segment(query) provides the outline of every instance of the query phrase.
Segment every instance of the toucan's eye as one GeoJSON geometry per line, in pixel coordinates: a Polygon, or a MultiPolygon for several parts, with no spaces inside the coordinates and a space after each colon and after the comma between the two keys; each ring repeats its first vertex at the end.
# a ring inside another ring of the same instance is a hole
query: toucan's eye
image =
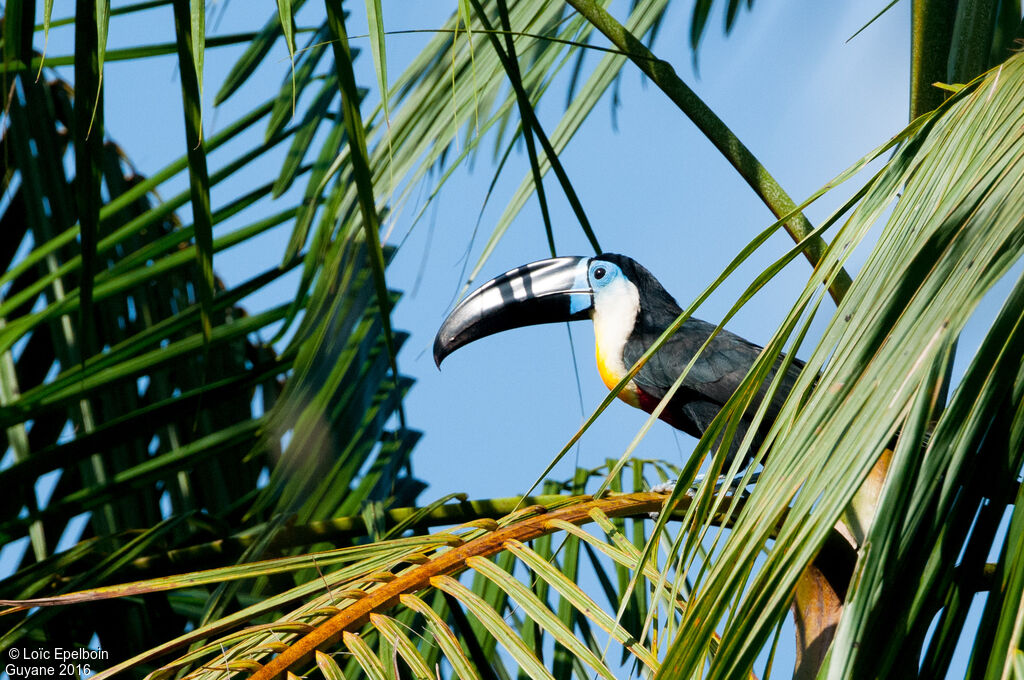
{"type": "Polygon", "coordinates": [[[595,280],[599,280],[603,278],[607,273],[605,267],[598,267],[593,271],[593,276],[595,280]]]}

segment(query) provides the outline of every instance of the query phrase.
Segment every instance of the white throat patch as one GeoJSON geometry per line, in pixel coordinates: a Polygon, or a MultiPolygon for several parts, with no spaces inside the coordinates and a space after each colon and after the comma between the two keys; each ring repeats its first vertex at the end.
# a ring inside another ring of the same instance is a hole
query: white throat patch
{"type": "Polygon", "coordinates": [[[623,276],[595,293],[592,318],[594,326],[598,367],[605,383],[611,388],[625,375],[629,368],[623,361],[623,351],[633,329],[639,312],[639,294],[635,285],[623,276]]]}

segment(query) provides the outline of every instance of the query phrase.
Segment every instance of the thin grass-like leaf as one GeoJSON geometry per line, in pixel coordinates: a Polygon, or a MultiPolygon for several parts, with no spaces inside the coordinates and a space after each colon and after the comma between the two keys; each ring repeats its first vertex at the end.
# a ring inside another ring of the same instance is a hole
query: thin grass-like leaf
{"type": "MultiPolygon", "coordinates": [[[[389,301],[385,276],[385,260],[380,240],[378,216],[374,197],[373,180],[368,159],[364,127],[359,109],[359,95],[352,67],[352,57],[344,22],[344,15],[337,0],[327,0],[326,4],[339,87],[342,93],[342,110],[349,142],[354,175],[370,267],[373,275],[384,336],[388,349],[393,377],[397,383],[398,369],[390,316],[391,306],[389,301]]],[[[404,427],[404,413],[399,406],[400,419],[404,427]]]]}
{"type": "MultiPolygon", "coordinates": [[[[111,48],[106,51],[104,62],[128,61],[144,58],[177,54],[177,42],[167,42],[142,45],[125,48],[111,48]]],[[[218,47],[236,45],[250,42],[255,34],[247,32],[224,35],[211,36],[206,39],[206,47],[218,47]]],[[[0,74],[28,73],[39,70],[43,66],[42,57],[35,57],[27,64],[13,62],[6,64],[0,64],[0,74]]],[[[45,65],[49,67],[67,66],[74,64],[74,55],[58,55],[47,57],[45,65]]],[[[160,0],[160,4],[170,4],[177,0],[160,0]]],[[[113,10],[111,14],[117,13],[113,10]]]]}
{"type": "Polygon", "coordinates": [[[562,645],[592,668],[600,676],[614,680],[614,676],[604,663],[578,640],[569,628],[565,626],[547,606],[534,596],[526,586],[489,560],[474,557],[466,561],[468,565],[497,584],[523,608],[525,614],[541,625],[562,645]]]}
{"type": "Polygon", "coordinates": [[[408,666],[416,680],[431,680],[435,677],[432,671],[418,651],[413,643],[395,620],[378,614],[370,614],[370,622],[380,633],[382,637],[388,640],[408,666]]]}
{"type": "MultiPolygon", "coordinates": [[[[162,183],[189,166],[187,153],[160,171],[136,184],[101,208],[100,217],[102,221],[144,196],[162,183]]],[[[47,257],[77,238],[78,229],[73,227],[65,230],[37,247],[20,262],[0,276],[0,285],[10,282],[42,261],[47,257]]],[[[219,133],[210,138],[206,146],[208,153],[234,138],[267,114],[271,109],[273,102],[269,100],[226,127],[219,133]]],[[[104,241],[99,241],[98,254],[104,251],[104,241]]],[[[116,240],[105,240],[111,247],[116,240]]],[[[140,221],[144,225],[148,222],[140,221]]]]}
{"type": "Polygon", "coordinates": [[[152,459],[131,469],[115,473],[106,480],[69,494],[28,517],[12,519],[0,523],[0,532],[9,532],[28,525],[33,519],[58,517],[68,519],[84,511],[102,508],[120,495],[161,478],[174,471],[191,466],[217,454],[221,449],[237,444],[251,436],[262,424],[261,419],[248,423],[241,423],[152,459]]]}
{"type": "MultiPolygon", "coordinates": [[[[1020,647],[1024,629],[1024,616],[1021,611],[1024,594],[1024,550],[1021,543],[1024,538],[1024,513],[1019,511],[1024,500],[1018,492],[1013,514],[995,576],[999,585],[990,594],[984,611],[982,629],[993,629],[991,644],[975,647],[970,664],[972,670],[985,668],[984,678],[998,678],[1007,677],[1011,671],[1019,675],[1018,667],[1022,660],[1020,647]],[[984,655],[981,650],[987,648],[990,652],[984,655]]],[[[983,640],[988,636],[980,636],[983,640]]]]}
{"type": "Polygon", "coordinates": [[[850,42],[870,26],[884,14],[899,2],[899,0],[892,0],[877,13],[866,23],[864,25],[848,38],[846,42],[850,42]]]}
{"type": "MultiPolygon", "coordinates": [[[[551,221],[534,139],[535,117],[529,94],[524,87],[512,36],[507,6],[504,0],[497,0],[497,6],[505,41],[504,49],[499,45],[496,34],[491,28],[485,12],[477,0],[471,0],[479,18],[494,46],[495,52],[502,58],[502,62],[515,93],[522,124],[521,133],[527,149],[534,186],[534,192],[537,197],[551,256],[554,257],[557,253],[551,221]]],[[[538,134],[543,134],[538,123],[536,127],[538,134]]],[[[550,162],[557,162],[555,158],[550,158],[550,162]]]]}
{"type": "Polygon", "coordinates": [[[704,33],[707,22],[712,6],[712,0],[697,0],[694,5],[690,23],[690,45],[693,63],[695,70],[698,64],[699,45],[704,33]]]}
{"type": "MultiPolygon", "coordinates": [[[[212,218],[210,203],[210,180],[207,168],[206,153],[203,144],[201,88],[202,45],[193,44],[193,38],[197,31],[195,1],[202,5],[202,0],[176,0],[174,7],[176,33],[178,41],[179,70],[182,89],[192,210],[195,228],[196,259],[201,275],[198,287],[201,309],[201,329],[205,340],[209,342],[212,332],[212,322],[211,317],[214,287],[212,218]]],[[[199,11],[200,20],[204,14],[199,11]]]]}
{"type": "MultiPolygon", "coordinates": [[[[214,105],[218,105],[224,102],[237,91],[252,75],[268,54],[277,38],[282,34],[281,13],[277,12],[266,22],[258,34],[250,40],[250,44],[241,58],[235,63],[215,97],[214,105]]],[[[305,0],[290,0],[290,17],[304,4],[305,0]]],[[[290,54],[295,50],[291,49],[290,54]]]]}
{"type": "MultiPolygon", "coordinates": [[[[468,42],[468,48],[470,55],[470,65],[473,78],[474,116],[474,130],[477,136],[479,136],[479,101],[477,97],[475,51],[473,43],[472,14],[470,0],[459,0],[458,15],[463,24],[468,42]]],[[[453,51],[457,37],[457,30],[458,22],[456,22],[456,29],[453,35],[453,51]]],[[[453,55],[453,76],[454,74],[454,53],[453,55]]]]}
{"type": "Polygon", "coordinates": [[[37,83],[42,73],[42,68],[45,62],[46,52],[48,45],[49,30],[50,30],[53,5],[53,0],[44,0],[43,17],[43,22],[44,40],[40,58],[40,64],[36,76],[37,83]]]}
{"type": "MultiPolygon", "coordinates": [[[[101,680],[143,663],[149,663],[173,650],[185,648],[197,641],[208,639],[214,635],[232,629],[241,623],[266,615],[302,598],[307,598],[328,588],[334,588],[369,574],[385,571],[406,558],[420,554],[414,546],[411,550],[403,548],[395,551],[372,550],[364,559],[346,567],[324,574],[324,578],[307,582],[242,609],[215,622],[184,634],[163,644],[103,670],[96,675],[97,680],[101,680]]],[[[176,669],[186,665],[193,658],[203,658],[199,653],[192,653],[163,668],[176,669]]],[[[304,631],[310,628],[305,624],[304,631]]]]}
{"type": "Polygon", "coordinates": [[[507,545],[508,549],[540,576],[578,611],[592,620],[641,660],[647,667],[653,670],[657,668],[658,662],[652,654],[627,633],[625,629],[599,607],[579,586],[564,574],[522,543],[510,541],[507,545]]]}
{"type": "MultiPolygon", "coordinates": [[[[574,100],[551,135],[551,145],[555,153],[561,152],[578,129],[587,115],[614,80],[616,74],[625,62],[625,57],[620,54],[606,54],[581,90],[583,94],[574,100]]],[[[484,264],[508,229],[515,215],[520,212],[532,191],[533,180],[532,175],[523,180],[493,229],[476,263],[464,283],[464,290],[478,276],[484,264]]],[[[657,3],[641,3],[630,17],[626,25],[641,34],[649,28],[664,6],[657,3]]],[[[541,163],[542,174],[548,170],[547,157],[541,163]]]]}
{"type": "Polygon", "coordinates": [[[528,675],[535,680],[553,680],[553,678],[536,656],[533,650],[528,649],[513,629],[505,623],[500,614],[496,612],[481,598],[453,578],[445,576],[436,576],[431,581],[431,585],[457,598],[486,628],[505,648],[528,675]]]}
{"type": "MultiPolygon", "coordinates": [[[[325,567],[340,564],[350,564],[372,557],[385,556],[390,550],[393,560],[395,555],[429,550],[448,543],[451,539],[443,537],[418,536],[392,540],[369,548],[362,546],[348,547],[291,557],[277,558],[174,576],[163,577],[74,592],[51,597],[17,600],[0,600],[0,604],[9,607],[23,608],[56,606],[214,584],[306,569],[315,564],[325,567]]],[[[112,564],[121,565],[134,558],[158,539],[165,528],[154,534],[147,534],[131,543],[128,548],[116,554],[112,564]]],[[[166,526],[173,529],[174,523],[187,519],[182,517],[166,526]]]]}
{"type": "MultiPolygon", "coordinates": [[[[327,115],[327,110],[337,92],[337,85],[332,82],[326,82],[307,110],[302,120],[297,127],[285,161],[282,165],[280,173],[273,186],[273,197],[278,198],[288,189],[299,174],[302,162],[321,123],[327,115]]],[[[311,202],[316,194],[312,194],[310,198],[311,202]]],[[[309,207],[315,209],[315,202],[309,207]]]]}
{"type": "Polygon", "coordinates": [[[284,38],[289,57],[291,69],[292,87],[292,111],[294,112],[296,99],[295,76],[295,32],[293,16],[293,8],[291,0],[277,0],[278,14],[282,34],[284,38]]]}
{"type": "Polygon", "coordinates": [[[335,660],[330,656],[318,650],[316,654],[316,662],[319,669],[324,676],[326,680],[345,680],[345,676],[342,670],[335,660]]]}
{"type": "Polygon", "coordinates": [[[387,674],[383,665],[376,655],[361,636],[345,631],[344,638],[344,643],[366,676],[371,680],[388,680],[387,674]]]}
{"type": "MultiPolygon", "coordinates": [[[[152,279],[155,275],[186,266],[197,259],[196,246],[190,246],[160,260],[148,268],[134,269],[116,278],[105,279],[96,287],[96,300],[102,300],[114,295],[131,289],[142,282],[152,279]]],[[[6,346],[27,330],[49,319],[78,310],[79,300],[77,294],[64,298],[37,313],[20,319],[0,331],[0,346],[6,346]]],[[[295,214],[294,208],[215,239],[213,243],[213,251],[217,252],[231,247],[284,222],[295,214]]]]}
{"type": "Polygon", "coordinates": [[[401,604],[417,612],[423,616],[429,631],[460,678],[468,680],[479,680],[479,676],[471,661],[464,654],[456,638],[451,630],[432,608],[415,595],[407,594],[401,596],[401,604]]]}
{"type": "MultiPolygon", "coordinates": [[[[164,539],[190,518],[187,514],[165,519],[150,529],[143,532],[85,571],[61,586],[61,591],[70,592],[84,583],[101,582],[116,574],[140,554],[149,549],[155,543],[164,539]]],[[[0,644],[10,645],[32,631],[32,627],[42,626],[47,620],[51,620],[62,613],[60,610],[43,608],[35,612],[5,632],[0,639],[0,644]]],[[[4,600],[0,604],[12,606],[12,602],[4,600]]]]}
{"type": "Polygon", "coordinates": [[[381,103],[386,121],[390,121],[389,104],[389,93],[384,25],[382,8],[380,0],[366,0],[366,6],[369,37],[378,84],[381,95],[381,103]]]}
{"type": "Polygon", "coordinates": [[[78,89],[74,102],[75,122],[74,126],[76,177],[75,187],[77,213],[81,227],[80,234],[82,265],[80,292],[81,303],[78,326],[79,348],[79,362],[95,351],[95,339],[93,331],[93,283],[96,270],[96,255],[101,203],[101,164],[103,137],[103,64],[109,15],[109,0],[78,0],[76,7],[75,40],[75,79],[78,89]]]}
{"type": "Polygon", "coordinates": [[[190,0],[191,47],[195,73],[197,74],[198,88],[201,97],[203,90],[204,60],[206,39],[205,16],[205,3],[201,0],[190,0]]]}
{"type": "Polygon", "coordinates": [[[298,99],[307,86],[315,80],[315,71],[328,46],[326,39],[327,35],[327,27],[324,23],[312,34],[306,47],[301,51],[300,62],[295,71],[294,77],[283,82],[275,102],[267,127],[265,138],[269,140],[283,129],[294,113],[292,105],[293,96],[298,99]]]}

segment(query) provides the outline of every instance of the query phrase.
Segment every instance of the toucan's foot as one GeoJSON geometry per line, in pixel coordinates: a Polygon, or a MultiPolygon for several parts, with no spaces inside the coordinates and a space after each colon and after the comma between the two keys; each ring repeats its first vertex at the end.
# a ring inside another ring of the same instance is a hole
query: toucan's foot
{"type": "MultiPolygon", "coordinates": [[[[678,480],[673,480],[668,482],[664,482],[656,485],[651,488],[651,492],[660,494],[669,495],[674,491],[678,480]]],[[[660,512],[649,512],[648,517],[656,522],[660,516],[660,512]]]]}
{"type": "MultiPolygon", "coordinates": [[[[714,488],[714,492],[716,495],[721,492],[724,487],[728,492],[734,494],[739,490],[757,482],[761,473],[760,471],[754,471],[744,483],[745,473],[740,473],[734,476],[731,480],[727,480],[726,476],[720,476],[716,481],[714,488]]],[[[698,475],[695,480],[689,491],[691,495],[695,494],[698,487],[703,481],[704,475],[698,475]]]]}
{"type": "MultiPolygon", "coordinates": [[[[652,487],[651,491],[655,493],[670,495],[675,489],[678,480],[671,481],[662,483],[652,487]]],[[[704,474],[698,474],[695,478],[690,488],[686,490],[686,495],[690,497],[694,496],[698,488],[705,478],[704,474]]]]}
{"type": "MultiPolygon", "coordinates": [[[[729,480],[723,475],[716,480],[714,490],[715,495],[721,492],[723,488],[727,488],[734,495],[738,489],[757,482],[760,476],[760,471],[754,471],[744,485],[743,481],[745,474],[738,474],[729,480]]],[[[678,479],[656,485],[651,488],[651,492],[668,495],[674,492],[678,479]]],[[[706,475],[698,474],[689,488],[685,492],[688,497],[694,497],[700,486],[704,481],[706,475]]],[[[658,519],[659,513],[649,513],[652,519],[658,519]]]]}
{"type": "Polygon", "coordinates": [[[671,480],[673,481],[666,482],[656,485],[651,488],[651,492],[661,494],[665,494],[667,495],[673,492],[677,482],[677,480],[671,480]]]}

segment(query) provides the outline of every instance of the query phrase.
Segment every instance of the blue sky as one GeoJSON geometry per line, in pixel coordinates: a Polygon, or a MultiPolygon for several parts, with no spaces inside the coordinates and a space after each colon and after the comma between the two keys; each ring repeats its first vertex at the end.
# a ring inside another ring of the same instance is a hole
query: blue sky
{"type": "MultiPolygon", "coordinates": [[[[900,130],[907,118],[907,17],[897,11],[848,44],[844,43],[868,18],[847,6],[836,15],[813,9],[813,3],[764,3],[740,18],[734,34],[723,40],[719,21],[713,20],[700,56],[700,79],[691,74],[687,11],[670,12],[655,47],[754,152],[798,202],[871,149],[900,130]]],[[[439,375],[433,368],[428,347],[458,281],[457,257],[475,221],[490,172],[483,169],[441,200],[432,248],[427,253],[425,228],[411,237],[393,268],[392,281],[409,291],[403,281],[420,257],[429,257],[422,287],[396,309],[396,324],[414,333],[401,366],[419,380],[406,405],[413,424],[422,412],[430,426],[417,454],[416,469],[437,493],[464,488],[470,479],[484,496],[504,495],[530,484],[583,420],[565,326],[542,326],[494,336],[460,350],[447,359],[439,375]],[[449,478],[450,469],[473,471],[474,477],[449,478]]],[[[658,89],[629,67],[623,80],[617,132],[611,130],[610,101],[604,101],[562,158],[605,250],[626,253],[648,267],[685,307],[754,235],[775,219],[713,147],[658,89]]],[[[810,271],[802,259],[729,324],[732,331],[764,344],[810,271]]],[[[615,403],[583,438],[579,461],[588,466],[620,454],[643,423],[647,415],[615,403]]],[[[484,278],[548,254],[535,200],[525,209],[484,270],[484,278]]],[[[709,321],[718,321],[751,276],[792,244],[780,235],[699,311],[709,321]]],[[[594,368],[592,330],[587,322],[573,325],[585,413],[589,415],[606,393],[594,368]]],[[[659,423],[640,446],[639,455],[680,461],[694,441],[659,423]]],[[[559,254],[591,254],[564,201],[556,200],[552,219],[559,228],[559,254]]],[[[484,230],[500,215],[503,202],[527,171],[522,157],[484,219],[484,230]]],[[[562,104],[554,99],[541,106],[542,119],[553,128],[562,104]]],[[[812,220],[822,219],[844,191],[808,211],[812,220]]],[[[573,463],[570,459],[558,470],[566,477],[573,463]]]]}
{"type": "MultiPolygon", "coordinates": [[[[437,371],[430,352],[433,337],[461,284],[462,257],[494,170],[485,151],[473,171],[459,170],[420,224],[407,234],[419,206],[413,199],[394,222],[392,242],[408,237],[388,273],[390,286],[406,292],[394,314],[394,326],[412,333],[398,360],[402,372],[418,380],[404,403],[409,425],[426,433],[414,453],[414,473],[430,484],[425,500],[460,490],[478,498],[512,496],[524,491],[607,393],[594,368],[592,330],[587,322],[573,325],[577,363],[574,367],[565,325],[541,326],[498,335],[459,350],[437,371]]],[[[798,202],[901,129],[908,122],[909,2],[900,3],[851,41],[847,40],[886,4],[803,2],[761,2],[741,14],[731,36],[722,36],[720,11],[714,12],[700,51],[700,74],[694,74],[688,41],[690,2],[670,11],[653,48],[706,101],[798,202]]],[[[627,64],[614,129],[608,95],[561,157],[605,250],[629,254],[650,269],[684,307],[722,270],[728,261],[774,218],[705,138],[656,87],[627,64]]],[[[108,62],[106,70],[107,131],[144,174],[154,173],[186,149],[174,55],[134,63],[108,62]]],[[[206,135],[276,91],[287,68],[284,46],[279,44],[257,86],[212,109],[213,94],[241,51],[236,48],[209,49],[206,54],[206,135]]],[[[730,323],[730,329],[760,344],[766,342],[811,270],[798,259],[730,323]]],[[[531,199],[485,267],[480,281],[517,265],[549,256],[537,202],[531,199]]],[[[621,454],[647,416],[616,402],[583,438],[577,460],[587,468],[621,454]]],[[[214,268],[230,284],[238,283],[258,266],[278,263],[287,226],[257,242],[217,255],[214,268]]],[[[111,20],[109,48],[174,40],[170,9],[162,8],[138,17],[111,20]]],[[[697,316],[717,323],[753,274],[792,245],[786,236],[777,236],[702,307],[697,316]]],[[[220,1],[207,10],[210,34],[258,30],[276,4],[220,1]]],[[[455,2],[383,2],[386,31],[439,27],[455,2]]],[[[514,154],[486,210],[470,262],[475,262],[489,230],[529,168],[524,152],[514,154]]],[[[559,254],[592,254],[554,180],[547,181],[559,254]]],[[[659,422],[641,444],[636,454],[681,463],[695,441],[659,422]]],[[[430,38],[424,35],[395,35],[386,39],[391,81],[430,38]]],[[[255,312],[291,298],[296,279],[290,277],[245,303],[255,312]]],[[[255,169],[214,190],[215,206],[246,190],[262,175],[255,169]]],[[[819,223],[863,178],[813,204],[807,214],[819,223]]],[[[538,108],[543,125],[552,130],[563,111],[564,95],[554,94],[538,108]]],[[[372,62],[366,49],[356,64],[359,85],[377,89],[372,62]]],[[[51,33],[49,54],[71,54],[73,36],[68,28],[51,33]]],[[[364,3],[348,3],[350,35],[365,34],[364,3]]],[[[167,196],[188,187],[182,174],[160,189],[167,196]]],[[[572,455],[553,474],[558,478],[571,477],[572,455]]],[[[316,2],[298,16],[298,25],[321,11],[316,2]]],[[[628,3],[617,2],[611,11],[621,18],[628,3]]]]}
{"type": "MultiPolygon", "coordinates": [[[[398,361],[401,371],[418,379],[405,404],[410,425],[427,432],[415,454],[415,473],[431,484],[431,496],[467,489],[479,497],[509,496],[526,489],[584,418],[565,326],[536,327],[496,336],[458,351],[438,373],[429,354],[433,336],[459,289],[462,258],[491,180],[490,145],[487,141],[473,171],[459,170],[411,234],[419,191],[394,221],[391,241],[407,240],[388,272],[390,286],[406,292],[394,313],[394,326],[412,334],[398,361]]],[[[654,47],[748,146],[797,202],[901,129],[907,118],[909,11],[899,5],[850,42],[846,42],[878,9],[859,3],[828,5],[805,3],[758,3],[752,12],[742,12],[731,36],[722,36],[720,15],[714,12],[700,52],[700,77],[694,75],[688,42],[689,8],[669,12],[654,47]]],[[[627,64],[613,131],[610,95],[601,103],[561,157],[604,249],[630,255],[649,268],[685,307],[745,244],[775,219],[717,151],[657,88],[627,64]]],[[[144,174],[151,174],[182,154],[185,146],[175,55],[136,62],[107,62],[105,73],[106,130],[144,174]]],[[[242,50],[232,47],[207,49],[205,64],[205,132],[208,137],[254,104],[275,93],[287,71],[287,53],[280,43],[254,82],[214,110],[213,95],[242,50]]],[[[732,330],[760,344],[766,341],[810,270],[800,259],[729,324],[732,330]]],[[[485,266],[480,281],[524,262],[549,256],[537,202],[531,199],[485,266]]],[[[580,463],[589,466],[621,453],[646,416],[616,403],[581,442],[580,463]]],[[[217,255],[215,269],[230,285],[239,282],[257,267],[277,264],[288,225],[263,238],[217,255]]],[[[111,19],[109,48],[174,40],[170,9],[162,8],[134,17],[111,19]]],[[[706,303],[697,316],[719,320],[752,275],[792,244],[781,234],[706,303]]],[[[469,264],[475,263],[487,235],[529,167],[524,151],[512,157],[483,216],[469,264]]],[[[386,30],[437,28],[452,7],[449,3],[384,2],[386,30]]],[[[258,30],[274,7],[254,13],[252,3],[220,2],[207,9],[210,35],[258,30]]],[[[573,325],[584,410],[589,415],[606,391],[594,369],[592,331],[587,323],[573,325]]],[[[559,254],[592,254],[553,177],[547,181],[559,254]]],[[[679,460],[694,442],[660,423],[642,444],[641,455],[679,460]]],[[[429,34],[389,36],[387,46],[391,82],[430,38],[429,34]]],[[[215,207],[266,180],[265,168],[257,167],[213,189],[215,207]]],[[[255,311],[292,298],[294,276],[245,301],[255,311]]],[[[372,60],[367,49],[357,61],[357,80],[371,91],[366,108],[377,100],[372,60]]],[[[547,97],[538,109],[543,123],[552,130],[563,112],[564,94],[547,97]]],[[[853,188],[827,196],[807,211],[813,222],[824,218],[853,188]]],[[[51,33],[49,54],[71,53],[71,30],[58,28],[51,33]]],[[[349,33],[365,34],[364,5],[349,2],[349,33]]],[[[164,196],[188,188],[184,172],[160,188],[164,196]]],[[[275,204],[267,200],[255,210],[276,211],[298,197],[295,189],[275,204]]],[[[213,155],[213,163],[222,162],[251,140],[242,139],[213,155]]],[[[311,5],[298,15],[297,25],[310,24],[320,7],[311,5]]],[[[570,477],[572,460],[555,475],[570,477]]],[[[354,36],[353,43],[368,49],[368,40],[354,36]]]]}
{"type": "MultiPolygon", "coordinates": [[[[478,497],[511,496],[527,488],[606,393],[593,364],[593,336],[588,323],[573,324],[581,393],[564,326],[536,327],[496,336],[458,351],[438,373],[429,354],[433,336],[460,287],[464,251],[478,217],[494,169],[485,150],[474,167],[457,172],[418,226],[408,233],[419,206],[414,197],[392,224],[392,241],[407,240],[388,272],[390,286],[406,292],[394,313],[394,326],[412,333],[399,358],[400,370],[418,380],[404,404],[410,425],[427,433],[415,451],[415,473],[429,483],[431,498],[462,489],[478,497]]],[[[700,76],[694,75],[688,42],[689,8],[669,11],[654,48],[738,135],[797,202],[902,128],[907,118],[909,9],[899,4],[853,40],[847,41],[879,8],[862,4],[795,3],[758,3],[752,12],[742,11],[731,36],[723,37],[719,12],[713,13],[700,53],[700,76]]],[[[744,245],[775,219],[706,139],[655,86],[627,64],[613,130],[610,96],[606,96],[561,157],[604,249],[630,255],[649,268],[685,307],[744,245]]],[[[135,62],[108,62],[105,70],[106,130],[144,174],[151,174],[182,154],[185,144],[174,55],[135,62]]],[[[251,85],[214,110],[212,97],[242,50],[232,47],[207,49],[205,64],[205,134],[209,135],[276,91],[287,71],[287,53],[280,43],[251,85]]],[[[730,323],[730,329],[756,342],[765,343],[810,269],[799,259],[730,323]]],[[[537,202],[531,199],[483,269],[480,281],[522,263],[549,256],[537,202]]],[[[620,454],[644,421],[645,414],[615,403],[582,440],[578,461],[588,467],[620,454]]],[[[215,269],[230,285],[278,262],[288,226],[216,256],[215,269]]],[[[174,40],[170,9],[160,8],[141,15],[111,19],[108,48],[174,40]]],[[[752,275],[792,244],[780,234],[703,305],[697,316],[717,322],[752,275]]],[[[385,30],[424,29],[439,27],[454,3],[384,2],[385,30]]],[[[469,264],[476,262],[487,235],[529,167],[522,150],[513,155],[483,216],[469,264]]],[[[210,35],[259,30],[274,5],[256,13],[251,3],[219,2],[207,9],[210,35]]],[[[592,254],[552,177],[547,182],[559,254],[592,254]]],[[[681,461],[694,441],[659,423],[640,446],[639,455],[681,461]]],[[[431,36],[405,34],[386,39],[391,82],[431,36]]],[[[256,167],[213,189],[215,207],[267,180],[264,168],[256,167]]],[[[292,298],[294,276],[245,301],[255,311],[292,298]]],[[[366,109],[377,100],[372,60],[366,49],[357,61],[357,81],[371,90],[366,109]]],[[[552,130],[563,112],[564,94],[547,97],[538,109],[543,123],[552,130]]],[[[821,220],[852,188],[831,193],[807,211],[812,221],[821,220]]],[[[65,27],[51,32],[49,54],[69,54],[73,33],[65,27]]],[[[349,33],[356,36],[366,33],[363,3],[349,3],[349,33]]],[[[213,155],[214,166],[250,143],[242,138],[213,155]]],[[[255,209],[270,213],[298,198],[297,188],[275,204],[268,200],[255,209]]],[[[161,187],[163,196],[188,188],[184,172],[161,187]]],[[[297,25],[310,24],[320,10],[315,2],[298,14],[297,25]]],[[[575,461],[566,460],[554,476],[569,477],[575,461]]],[[[368,40],[355,36],[353,44],[368,49],[368,40]]],[[[569,80],[564,74],[551,93],[569,80]]],[[[622,16],[624,2],[612,9],[622,16]]]]}

